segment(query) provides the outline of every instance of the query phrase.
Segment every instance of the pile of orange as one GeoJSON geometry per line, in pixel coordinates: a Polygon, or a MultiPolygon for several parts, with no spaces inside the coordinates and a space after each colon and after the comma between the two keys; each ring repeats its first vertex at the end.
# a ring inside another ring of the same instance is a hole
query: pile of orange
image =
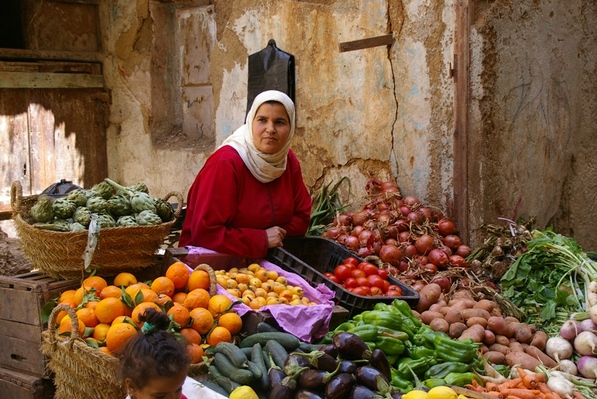
{"type": "MultiPolygon", "coordinates": [[[[232,342],[234,336],[239,333],[242,327],[242,319],[232,308],[233,302],[229,297],[217,294],[211,297],[209,293],[210,281],[208,273],[202,270],[190,271],[183,262],[176,262],[169,266],[165,274],[147,282],[139,282],[133,274],[124,272],[117,275],[111,285],[101,276],[92,276],[85,278],[79,288],[63,292],[57,300],[57,304],[66,304],[75,309],[78,323],[78,333],[88,344],[108,354],[119,352],[131,337],[138,333],[141,326],[139,316],[149,307],[165,312],[172,321],[169,330],[185,343],[194,363],[201,362],[205,347],[215,345],[220,342],[232,342]]],[[[63,310],[56,317],[58,334],[72,334],[71,318],[63,310]]]]}

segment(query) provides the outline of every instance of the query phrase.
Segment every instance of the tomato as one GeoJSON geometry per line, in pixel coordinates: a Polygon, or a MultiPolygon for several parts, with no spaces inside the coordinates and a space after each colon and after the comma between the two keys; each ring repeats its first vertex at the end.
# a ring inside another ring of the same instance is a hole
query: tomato
{"type": "Polygon", "coordinates": [[[387,288],[388,292],[390,290],[401,290],[401,287],[397,285],[393,284],[390,284],[387,288]]]}
{"type": "Polygon", "coordinates": [[[345,281],[348,277],[351,277],[351,271],[347,266],[343,265],[339,265],[335,267],[334,272],[335,277],[341,282],[345,281]]]}
{"type": "Polygon", "coordinates": [[[356,295],[367,296],[369,296],[370,292],[370,291],[368,287],[364,287],[360,286],[355,288],[351,291],[356,295]]]}
{"type": "Polygon", "coordinates": [[[367,264],[369,265],[364,265],[362,270],[366,273],[364,274],[368,276],[373,275],[377,275],[378,277],[378,267],[372,264],[367,264]]]}
{"type": "Polygon", "coordinates": [[[352,265],[355,269],[360,261],[356,258],[354,257],[347,257],[347,258],[343,260],[343,264],[350,265],[352,265]]]}
{"type": "Polygon", "coordinates": [[[358,287],[359,285],[356,279],[352,277],[350,277],[345,280],[344,285],[347,289],[354,288],[358,287]]]}
{"type": "Polygon", "coordinates": [[[356,280],[359,285],[359,286],[364,287],[370,287],[370,283],[368,279],[365,277],[360,277],[356,278],[356,280]]]}
{"type": "Polygon", "coordinates": [[[329,280],[337,284],[341,284],[340,283],[337,277],[331,273],[330,272],[330,276],[326,276],[329,280]]]}
{"type": "Polygon", "coordinates": [[[391,284],[390,283],[387,279],[384,279],[383,282],[384,283],[384,287],[382,289],[384,293],[388,290],[391,284]]]}
{"type": "Polygon", "coordinates": [[[366,261],[362,261],[364,262],[360,262],[357,266],[357,268],[362,270],[365,266],[370,265],[371,265],[371,263],[366,261]]]}
{"type": "Polygon", "coordinates": [[[366,277],[371,287],[376,287],[380,289],[380,290],[383,289],[384,285],[384,280],[377,274],[372,274],[366,277]]]}
{"type": "Polygon", "coordinates": [[[389,272],[385,269],[379,268],[378,271],[378,275],[383,278],[381,279],[387,280],[389,275],[389,272]]]}
{"type": "Polygon", "coordinates": [[[373,286],[370,290],[372,296],[382,296],[384,295],[383,290],[378,287],[373,286]]]}
{"type": "Polygon", "coordinates": [[[399,287],[395,287],[397,288],[390,289],[384,294],[387,296],[402,296],[402,289],[399,287]]]}
{"type": "Polygon", "coordinates": [[[364,277],[366,276],[363,270],[359,269],[355,269],[351,271],[351,277],[357,278],[360,277],[364,277]]]}

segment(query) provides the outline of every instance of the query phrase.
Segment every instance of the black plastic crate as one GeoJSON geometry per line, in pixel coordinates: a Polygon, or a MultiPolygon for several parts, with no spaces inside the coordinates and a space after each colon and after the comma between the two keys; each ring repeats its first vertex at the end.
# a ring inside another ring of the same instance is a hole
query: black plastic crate
{"type": "Polygon", "coordinates": [[[334,291],[338,304],[349,310],[349,318],[366,310],[372,309],[377,302],[390,303],[395,299],[402,299],[412,307],[416,306],[419,300],[419,294],[409,286],[393,277],[389,277],[390,282],[401,287],[403,295],[398,297],[374,296],[366,296],[356,295],[328,279],[323,273],[333,271],[335,267],[343,262],[347,257],[353,256],[363,262],[363,259],[357,256],[344,247],[335,242],[325,238],[316,236],[309,236],[305,237],[287,237],[284,241],[284,246],[270,249],[267,256],[267,260],[289,271],[297,273],[315,286],[322,283],[334,291]]]}

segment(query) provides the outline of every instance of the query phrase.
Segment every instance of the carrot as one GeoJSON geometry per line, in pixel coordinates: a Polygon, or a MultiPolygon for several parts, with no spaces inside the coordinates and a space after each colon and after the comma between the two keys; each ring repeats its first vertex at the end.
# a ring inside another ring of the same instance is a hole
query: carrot
{"type": "Polygon", "coordinates": [[[485,385],[485,390],[489,392],[490,391],[499,391],[498,386],[498,384],[491,382],[486,382],[485,385]]]}
{"type": "Polygon", "coordinates": [[[499,390],[501,391],[505,389],[509,389],[517,387],[522,381],[523,380],[519,377],[516,378],[507,380],[499,385],[499,390]]]}
{"type": "Polygon", "coordinates": [[[541,392],[538,390],[534,390],[522,388],[514,388],[510,389],[506,389],[501,391],[500,392],[508,397],[511,396],[515,396],[521,399],[535,399],[537,395],[537,394],[541,392]]]}
{"type": "Polygon", "coordinates": [[[484,394],[493,398],[502,399],[504,399],[505,398],[503,394],[501,392],[495,391],[488,391],[483,393],[486,393],[484,394]]]}
{"type": "MultiPolygon", "coordinates": [[[[464,385],[464,388],[477,392],[484,392],[484,389],[477,383],[473,384],[468,384],[464,385]]],[[[477,382],[474,380],[473,378],[473,382],[477,382]]]]}
{"type": "Polygon", "coordinates": [[[539,382],[546,382],[545,374],[541,373],[525,373],[524,377],[522,377],[522,382],[525,387],[529,389],[536,389],[539,382]]]}
{"type": "Polygon", "coordinates": [[[584,395],[580,392],[576,390],[574,390],[572,395],[574,399],[585,399],[584,395]]]}
{"type": "Polygon", "coordinates": [[[545,393],[545,399],[562,399],[558,394],[554,392],[549,392],[551,393],[545,393]]]}

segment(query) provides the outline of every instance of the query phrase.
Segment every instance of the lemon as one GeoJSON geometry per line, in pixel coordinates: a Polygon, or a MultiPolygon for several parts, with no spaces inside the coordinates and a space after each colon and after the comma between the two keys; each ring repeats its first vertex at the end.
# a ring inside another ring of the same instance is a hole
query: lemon
{"type": "Polygon", "coordinates": [[[407,393],[403,395],[402,394],[402,399],[428,399],[428,393],[424,391],[420,390],[412,390],[407,393]]]}
{"type": "Polygon", "coordinates": [[[257,394],[255,392],[250,386],[243,385],[234,389],[230,394],[229,398],[232,399],[259,399],[257,394]]]}
{"type": "Polygon", "coordinates": [[[452,388],[445,386],[436,386],[438,387],[431,388],[427,394],[427,399],[457,399],[458,395],[452,388]]]}

